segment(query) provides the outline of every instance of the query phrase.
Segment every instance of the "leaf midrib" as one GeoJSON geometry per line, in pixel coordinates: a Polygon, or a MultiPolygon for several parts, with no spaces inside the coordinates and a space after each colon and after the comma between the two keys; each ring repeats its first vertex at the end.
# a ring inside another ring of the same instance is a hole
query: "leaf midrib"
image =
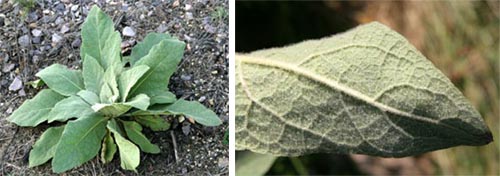
{"type": "MultiPolygon", "coordinates": [[[[462,131],[462,130],[447,124],[441,123],[437,120],[430,119],[429,117],[421,116],[402,111],[393,107],[378,102],[373,98],[367,96],[358,91],[348,87],[336,81],[326,78],[294,65],[280,61],[276,60],[266,59],[250,56],[237,55],[236,60],[242,63],[254,64],[263,66],[272,67],[292,72],[299,75],[303,76],[342,92],[367,103],[380,109],[380,110],[416,120],[444,126],[455,130],[462,131]]],[[[240,78],[239,78],[243,88],[244,88],[247,95],[253,102],[255,99],[251,94],[248,87],[245,83],[245,81],[242,76],[243,72],[241,72],[242,66],[241,63],[239,69],[240,78]]],[[[464,131],[466,134],[468,133],[464,131]]]]}

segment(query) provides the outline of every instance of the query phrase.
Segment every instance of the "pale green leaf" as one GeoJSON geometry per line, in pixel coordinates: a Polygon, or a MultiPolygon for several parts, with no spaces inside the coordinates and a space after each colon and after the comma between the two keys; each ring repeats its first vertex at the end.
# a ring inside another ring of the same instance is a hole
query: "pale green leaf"
{"type": "Polygon", "coordinates": [[[79,92],[78,91],[77,95],[87,102],[89,105],[93,105],[99,103],[100,100],[99,99],[98,95],[93,92],[87,90],[83,90],[79,92]]]}
{"type": "Polygon", "coordinates": [[[102,143],[101,154],[101,162],[105,164],[111,162],[117,149],[116,144],[115,144],[110,132],[108,131],[102,143]]]}
{"type": "Polygon", "coordinates": [[[105,72],[103,78],[103,82],[99,96],[100,98],[101,103],[114,103],[119,97],[119,92],[117,82],[115,75],[115,71],[114,68],[108,68],[105,72]]]}
{"type": "Polygon", "coordinates": [[[42,81],[44,80],[38,79],[37,80],[31,81],[26,84],[28,84],[32,86],[33,88],[37,89],[43,86],[44,85],[46,84],[42,81]]]}
{"type": "Polygon", "coordinates": [[[50,112],[48,116],[48,122],[50,123],[54,121],[60,121],[62,122],[67,120],[71,118],[78,118],[86,116],[95,112],[92,110],[90,105],[81,98],[79,96],[73,95],[58,102],[50,112]]]}
{"type": "Polygon", "coordinates": [[[123,169],[136,171],[135,168],[139,165],[140,161],[140,152],[138,147],[123,137],[123,133],[114,119],[109,121],[107,126],[108,128],[113,134],[116,144],[117,144],[120,156],[121,166],[123,169]]]}
{"type": "Polygon", "coordinates": [[[142,125],[145,126],[149,127],[151,130],[156,131],[165,131],[169,129],[170,127],[170,123],[160,116],[156,115],[150,115],[146,116],[136,116],[134,117],[135,121],[136,121],[142,125]]]}
{"type": "Polygon", "coordinates": [[[142,129],[141,125],[136,122],[130,121],[122,121],[123,123],[124,128],[129,139],[140,147],[141,150],[148,153],[156,154],[160,152],[160,150],[158,146],[154,144],[151,143],[144,135],[141,131],[142,131],[142,129]]]}
{"type": "Polygon", "coordinates": [[[265,175],[274,163],[274,161],[278,158],[275,156],[255,153],[247,151],[243,152],[239,152],[237,153],[236,162],[236,175],[239,176],[260,176],[265,175]]]}
{"type": "Polygon", "coordinates": [[[37,166],[43,164],[53,157],[55,153],[56,148],[64,129],[64,126],[61,126],[57,127],[52,127],[47,129],[40,137],[37,142],[33,145],[33,149],[30,151],[29,158],[29,167],[32,167],[37,166]]]}
{"type": "Polygon", "coordinates": [[[140,94],[134,97],[135,98],[129,99],[131,100],[122,104],[127,105],[128,105],[136,108],[142,110],[146,110],[148,107],[150,103],[150,99],[147,95],[143,94],[140,94]]]}
{"type": "Polygon", "coordinates": [[[151,105],[156,104],[166,104],[173,103],[177,100],[175,95],[171,92],[169,91],[165,91],[163,92],[157,92],[159,93],[152,97],[151,98],[151,105]]]}
{"type": "Polygon", "coordinates": [[[53,159],[52,160],[52,168],[54,172],[61,173],[82,164],[95,157],[98,153],[101,146],[101,141],[106,133],[105,126],[108,119],[96,113],[80,118],[76,120],[68,122],[62,135],[53,159]]]}
{"type": "Polygon", "coordinates": [[[483,145],[492,141],[491,133],[486,126],[480,115],[453,84],[400,34],[377,22],[361,26],[342,34],[319,40],[313,40],[286,47],[257,51],[249,54],[236,56],[236,148],[277,155],[288,155],[292,156],[323,152],[348,154],[353,153],[392,157],[403,157],[459,145],[483,145]]]}
{"type": "Polygon", "coordinates": [[[82,72],[85,88],[86,90],[91,91],[97,94],[100,93],[101,85],[103,84],[103,80],[104,70],[96,59],[89,55],[86,55],[84,61],[83,60],[82,72]]]}
{"type": "Polygon", "coordinates": [[[29,100],[27,100],[16,110],[7,118],[8,121],[16,124],[20,126],[35,126],[49,119],[48,115],[56,103],[60,101],[65,98],[65,97],[52,90],[48,89],[43,89],[45,90],[40,91],[36,96],[29,100]]]}
{"type": "Polygon", "coordinates": [[[96,112],[98,112],[102,114],[107,117],[117,117],[125,113],[132,108],[132,106],[121,103],[105,104],[97,103],[99,104],[92,105],[91,108],[96,112]]]}
{"type": "Polygon", "coordinates": [[[168,90],[168,84],[170,77],[176,70],[177,66],[181,59],[183,55],[184,51],[185,43],[182,42],[175,39],[167,39],[162,41],[156,45],[150,50],[149,54],[145,56],[136,63],[135,62],[135,66],[141,65],[145,65],[151,67],[139,80],[134,86],[131,90],[129,94],[132,97],[142,93],[144,93],[151,97],[162,94],[164,91],[168,90]]]}
{"type": "Polygon", "coordinates": [[[67,69],[67,67],[59,64],[52,64],[52,65],[42,70],[35,75],[41,78],[48,86],[50,88],[60,94],[67,96],[71,95],[75,95],[79,91],[84,89],[83,79],[80,71],[67,69]]]}
{"type": "Polygon", "coordinates": [[[222,124],[222,122],[220,119],[212,110],[208,109],[204,106],[198,102],[182,100],[178,100],[173,104],[166,107],[165,110],[173,114],[177,114],[184,115],[195,120],[196,122],[206,126],[216,126],[222,124]]]}
{"type": "Polygon", "coordinates": [[[132,67],[132,68],[121,73],[119,78],[118,80],[118,84],[120,95],[123,103],[127,100],[129,91],[144,74],[145,72],[149,70],[149,67],[145,65],[140,65],[138,66],[132,67]]]}
{"type": "Polygon", "coordinates": [[[121,73],[121,58],[120,54],[121,50],[121,40],[119,32],[115,31],[113,21],[103,12],[97,6],[93,6],[88,15],[85,21],[82,25],[82,29],[81,33],[82,37],[82,43],[80,49],[80,56],[85,59],[85,56],[88,55],[96,59],[105,71],[106,70],[111,67],[114,67],[116,73],[121,73]]]}
{"type": "Polygon", "coordinates": [[[140,42],[132,48],[132,50],[129,60],[130,58],[130,65],[134,65],[138,60],[142,58],[148,54],[152,47],[158,44],[163,40],[172,38],[169,34],[159,33],[149,33],[144,39],[142,42],[140,42]]]}

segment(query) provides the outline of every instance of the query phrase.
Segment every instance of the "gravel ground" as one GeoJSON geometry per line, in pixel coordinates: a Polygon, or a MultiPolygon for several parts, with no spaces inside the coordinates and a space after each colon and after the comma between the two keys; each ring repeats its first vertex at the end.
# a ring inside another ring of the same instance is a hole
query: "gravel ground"
{"type": "Polygon", "coordinates": [[[179,98],[198,101],[216,112],[225,123],[219,127],[205,127],[185,121],[180,123],[172,118],[173,128],[166,132],[156,132],[146,131],[146,135],[162,149],[159,155],[141,154],[141,162],[137,173],[121,170],[118,154],[111,164],[104,165],[96,158],[77,168],[65,173],[71,175],[228,175],[228,146],[222,143],[224,134],[228,127],[228,1],[203,0],[183,1],[176,0],[132,1],[122,1],[114,2],[99,0],[95,1],[81,0],[37,0],[34,7],[26,11],[12,0],[0,0],[0,136],[0,175],[31,175],[52,174],[50,164],[45,164],[39,167],[27,168],[28,155],[31,147],[44,130],[50,126],[46,124],[33,128],[21,128],[4,120],[9,115],[27,99],[31,98],[39,91],[26,84],[36,79],[34,75],[40,70],[54,63],[59,63],[74,68],[79,68],[81,64],[79,56],[80,36],[80,27],[92,5],[97,4],[114,20],[116,29],[123,34],[122,52],[126,55],[130,53],[130,48],[145,37],[148,32],[167,32],[187,43],[185,54],[177,72],[171,79],[169,87],[179,98]],[[178,154],[178,160],[174,156],[174,149],[178,154]],[[175,140],[177,147],[172,147],[175,140]]]}

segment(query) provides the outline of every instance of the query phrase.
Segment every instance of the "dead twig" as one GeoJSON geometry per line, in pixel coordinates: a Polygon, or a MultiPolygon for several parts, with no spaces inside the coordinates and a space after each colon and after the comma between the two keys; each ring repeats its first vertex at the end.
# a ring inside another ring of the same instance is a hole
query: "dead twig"
{"type": "Polygon", "coordinates": [[[173,145],[174,151],[175,160],[177,163],[179,159],[177,149],[177,145],[173,130],[172,131],[171,129],[170,134],[172,138],[173,145]]]}

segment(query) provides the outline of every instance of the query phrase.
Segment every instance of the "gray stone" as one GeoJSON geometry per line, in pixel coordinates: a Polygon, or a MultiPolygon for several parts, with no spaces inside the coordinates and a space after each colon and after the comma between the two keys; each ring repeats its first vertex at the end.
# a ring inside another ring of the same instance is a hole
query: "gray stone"
{"type": "Polygon", "coordinates": [[[67,25],[63,25],[61,28],[60,32],[64,34],[65,33],[67,33],[70,29],[67,25]]]}
{"type": "Polygon", "coordinates": [[[52,42],[54,43],[58,43],[64,38],[56,33],[55,32],[52,36],[52,42]]]}
{"type": "Polygon", "coordinates": [[[18,40],[18,42],[21,46],[26,47],[30,45],[30,39],[28,35],[25,35],[21,36],[18,40]]]}
{"type": "Polygon", "coordinates": [[[40,37],[42,35],[42,31],[38,29],[33,29],[31,32],[34,37],[40,37]]]}
{"type": "Polygon", "coordinates": [[[2,69],[3,72],[10,72],[14,67],[15,69],[15,64],[11,64],[13,63],[5,65],[4,65],[2,69]]]}
{"type": "Polygon", "coordinates": [[[71,44],[71,45],[73,48],[77,48],[80,47],[81,43],[81,40],[78,38],[74,40],[71,44]]]}
{"type": "Polygon", "coordinates": [[[136,35],[136,34],[135,30],[131,27],[126,26],[128,27],[123,28],[122,34],[125,36],[129,36],[132,37],[136,35]]]}
{"type": "Polygon", "coordinates": [[[22,88],[22,84],[23,86],[21,79],[20,81],[19,77],[15,77],[11,84],[10,84],[8,89],[11,91],[16,91],[22,88]]]}

